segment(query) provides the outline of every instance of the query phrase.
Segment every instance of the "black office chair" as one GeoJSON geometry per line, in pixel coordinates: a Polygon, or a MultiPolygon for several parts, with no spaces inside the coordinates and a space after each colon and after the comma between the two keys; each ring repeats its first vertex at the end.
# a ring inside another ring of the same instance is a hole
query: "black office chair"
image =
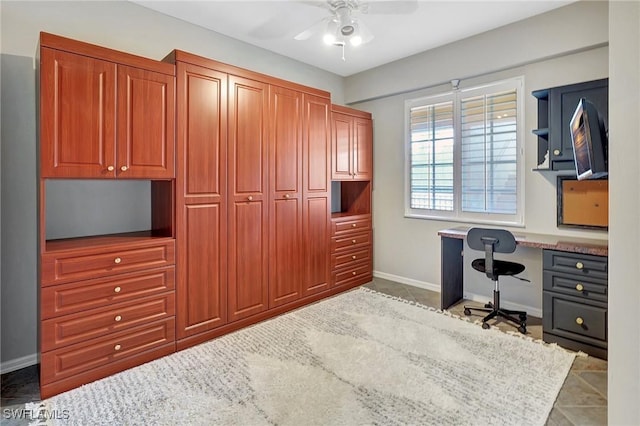
{"type": "MultiPolygon", "coordinates": [[[[487,321],[497,317],[502,317],[518,325],[518,332],[526,334],[527,313],[523,311],[518,311],[503,309],[500,306],[499,276],[515,276],[525,270],[525,266],[521,264],[507,261],[494,259],[494,253],[513,253],[516,248],[516,242],[514,236],[508,230],[479,228],[471,228],[467,234],[467,242],[471,249],[485,251],[485,257],[473,260],[472,267],[476,270],[482,272],[496,284],[493,293],[493,302],[486,303],[484,308],[478,307],[464,306],[464,315],[471,315],[471,309],[489,313],[482,319],[482,327],[486,329],[491,328],[487,321]]],[[[514,277],[524,281],[530,281],[520,277],[514,277]]]]}

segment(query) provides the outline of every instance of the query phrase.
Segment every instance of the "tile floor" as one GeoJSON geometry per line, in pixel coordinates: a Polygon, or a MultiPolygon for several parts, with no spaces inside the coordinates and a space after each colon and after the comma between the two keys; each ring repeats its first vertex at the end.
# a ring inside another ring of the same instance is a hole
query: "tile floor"
{"type": "MultiPolygon", "coordinates": [[[[599,426],[607,424],[607,361],[592,357],[577,357],[557,399],[547,423],[548,426],[583,426],[594,425],[599,426]]],[[[38,366],[33,366],[2,375],[0,379],[0,393],[1,397],[0,424],[8,426],[30,424],[29,419],[19,415],[25,403],[39,401],[38,366]]],[[[440,293],[381,279],[375,278],[367,287],[380,292],[436,308],[440,307],[440,293]]],[[[541,319],[531,317],[528,322],[528,336],[541,339],[542,331],[541,319]]],[[[454,314],[463,315],[462,302],[449,310],[454,314]]],[[[498,328],[505,330],[515,330],[512,325],[505,323],[497,323],[498,328]]],[[[481,318],[479,314],[471,317],[481,318]]]]}

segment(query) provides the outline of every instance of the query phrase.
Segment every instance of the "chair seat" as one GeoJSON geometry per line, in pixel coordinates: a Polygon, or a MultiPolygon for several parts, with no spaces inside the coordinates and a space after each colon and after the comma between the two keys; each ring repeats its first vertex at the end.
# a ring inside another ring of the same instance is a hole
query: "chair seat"
{"type": "MultiPolygon", "coordinates": [[[[493,275],[497,276],[501,275],[506,276],[517,275],[525,270],[525,266],[518,263],[493,259],[493,275]]],[[[475,270],[485,273],[485,258],[480,258],[472,261],[472,266],[475,270]]]]}

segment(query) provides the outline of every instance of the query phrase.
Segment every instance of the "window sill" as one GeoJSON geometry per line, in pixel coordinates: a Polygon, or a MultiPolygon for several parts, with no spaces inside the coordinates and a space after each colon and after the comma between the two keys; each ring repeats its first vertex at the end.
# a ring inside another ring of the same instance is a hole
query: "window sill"
{"type": "Polygon", "coordinates": [[[438,221],[451,222],[486,225],[505,226],[520,228],[524,228],[525,226],[524,222],[492,219],[482,219],[470,217],[457,217],[447,216],[425,215],[410,213],[405,213],[404,217],[411,219],[431,220],[438,221]]]}

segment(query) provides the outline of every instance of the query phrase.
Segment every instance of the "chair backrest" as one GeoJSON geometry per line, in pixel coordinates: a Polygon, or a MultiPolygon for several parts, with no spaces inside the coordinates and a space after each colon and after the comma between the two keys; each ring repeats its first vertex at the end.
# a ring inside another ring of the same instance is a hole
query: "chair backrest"
{"type": "Polygon", "coordinates": [[[492,251],[498,253],[513,253],[516,248],[516,243],[515,238],[512,233],[506,230],[502,229],[476,228],[471,228],[467,234],[467,241],[471,249],[485,251],[487,243],[492,243],[492,251]]]}
{"type": "Polygon", "coordinates": [[[511,253],[515,251],[516,247],[516,242],[514,236],[509,231],[501,229],[475,228],[471,228],[467,234],[467,241],[470,247],[475,250],[483,250],[485,253],[485,273],[488,278],[494,281],[498,280],[498,275],[494,269],[494,261],[493,256],[494,252],[501,253],[511,253]]]}

